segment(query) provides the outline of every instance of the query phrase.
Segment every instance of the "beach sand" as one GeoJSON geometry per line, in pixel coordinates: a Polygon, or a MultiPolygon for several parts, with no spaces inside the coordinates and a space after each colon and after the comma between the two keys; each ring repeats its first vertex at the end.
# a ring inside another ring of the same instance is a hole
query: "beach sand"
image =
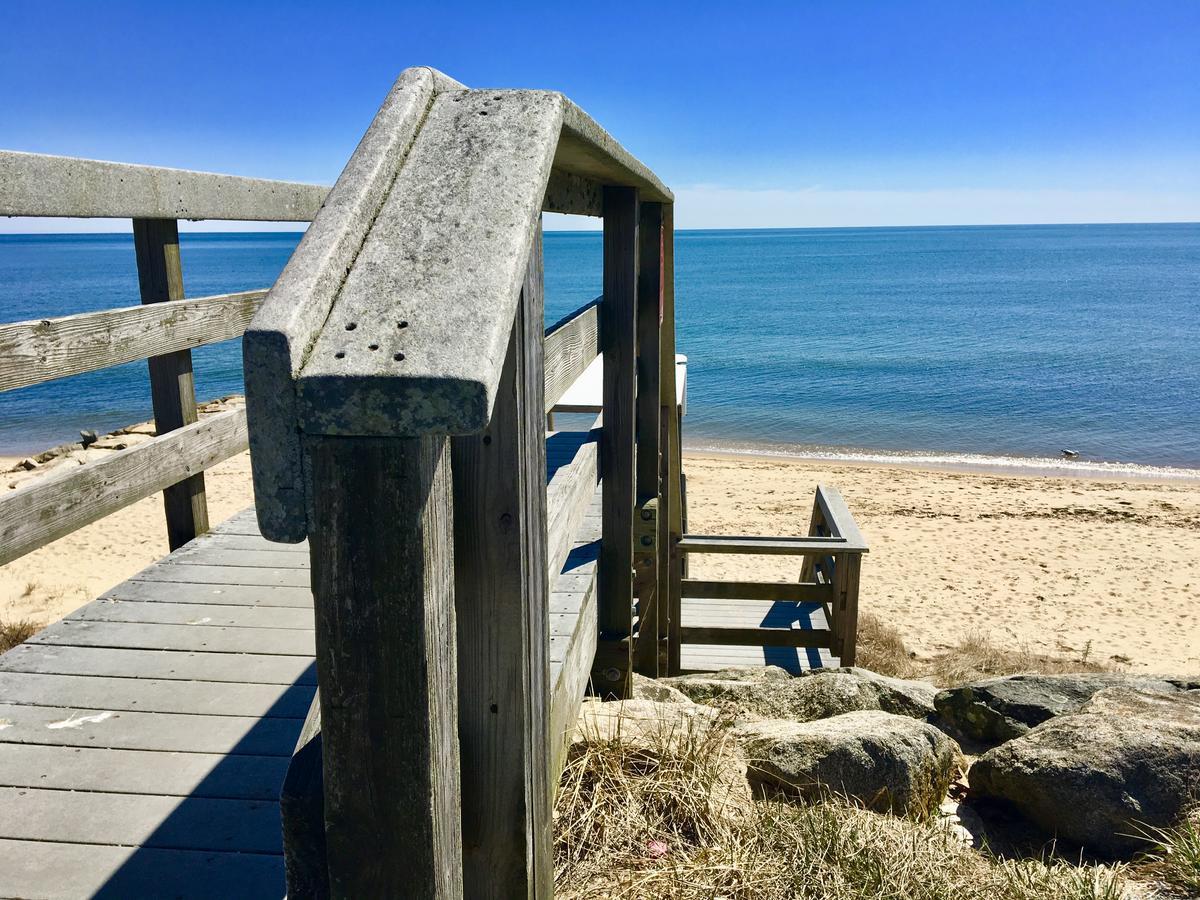
{"type": "MultiPolygon", "coordinates": [[[[692,533],[802,534],[807,528],[816,482],[838,486],[872,548],[863,565],[860,608],[899,628],[910,648],[924,656],[947,649],[969,631],[984,631],[1000,644],[1117,663],[1134,672],[1195,673],[1200,671],[1200,483],[1029,477],[792,460],[688,454],[685,459],[692,533]]],[[[51,623],[167,553],[161,498],[155,495],[0,569],[0,619],[51,623]]],[[[206,472],[211,522],[218,522],[252,503],[248,454],[242,454],[206,472]]],[[[798,561],[779,557],[694,556],[691,573],[791,580],[798,575],[798,561]]],[[[0,460],[6,470],[17,460],[0,460]]]]}

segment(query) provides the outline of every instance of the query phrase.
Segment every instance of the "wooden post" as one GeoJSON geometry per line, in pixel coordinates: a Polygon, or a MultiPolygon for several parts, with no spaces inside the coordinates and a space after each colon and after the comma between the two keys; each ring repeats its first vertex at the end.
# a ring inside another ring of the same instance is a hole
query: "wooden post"
{"type": "Polygon", "coordinates": [[[859,579],[861,568],[861,556],[857,553],[844,553],[836,556],[834,566],[834,604],[838,607],[836,612],[837,628],[832,636],[835,651],[839,655],[841,666],[854,666],[856,657],[859,579]]]}
{"type": "Polygon", "coordinates": [[[635,451],[635,320],[638,284],[638,191],[632,187],[604,187],[603,192],[604,233],[603,290],[604,301],[601,305],[601,338],[604,349],[603,420],[600,442],[603,519],[598,592],[598,645],[592,684],[598,695],[622,698],[628,695],[631,662],[633,537],[632,527],[635,499],[634,455],[635,451]]]}
{"type": "Polygon", "coordinates": [[[455,596],[458,642],[459,724],[462,770],[463,887],[467,898],[539,898],[552,896],[553,871],[550,838],[551,788],[550,783],[549,652],[542,337],[543,308],[541,231],[539,226],[490,422],[483,433],[452,439],[455,534],[455,596]]]}
{"type": "MultiPolygon", "coordinates": [[[[184,299],[177,221],[173,219],[133,219],[133,232],[142,304],[184,299]]],[[[191,350],[182,350],[148,358],[152,400],[156,432],[160,435],[197,421],[191,350]]],[[[165,489],[163,493],[169,546],[172,551],[209,529],[203,472],[198,473],[165,489]]]]}
{"type": "Polygon", "coordinates": [[[680,630],[683,558],[674,548],[684,533],[683,512],[684,497],[681,479],[680,420],[677,396],[675,357],[676,352],[675,325],[673,204],[664,204],[662,208],[662,322],[660,332],[660,363],[662,374],[660,381],[660,416],[664,438],[661,445],[663,475],[660,526],[660,570],[663,575],[667,645],[666,672],[673,675],[680,671],[680,630]]]}
{"type": "Polygon", "coordinates": [[[666,618],[666,610],[660,611],[658,533],[657,517],[659,504],[661,347],[660,334],[663,277],[662,256],[663,249],[662,203],[641,203],[639,216],[638,292],[636,318],[637,359],[636,364],[636,508],[634,560],[634,590],[638,603],[639,626],[635,654],[635,669],[650,678],[659,676],[659,621],[666,618]]]}
{"type": "Polygon", "coordinates": [[[462,886],[453,565],[449,441],[445,437],[367,438],[310,436],[305,441],[312,488],[309,527],[318,678],[320,687],[325,813],[330,891],[333,898],[396,897],[461,897],[462,886]]]}

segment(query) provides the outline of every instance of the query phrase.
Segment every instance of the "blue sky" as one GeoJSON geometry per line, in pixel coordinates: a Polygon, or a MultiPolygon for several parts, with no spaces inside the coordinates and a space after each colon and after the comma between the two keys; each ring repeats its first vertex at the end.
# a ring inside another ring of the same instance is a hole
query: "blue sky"
{"type": "MultiPolygon", "coordinates": [[[[196,2],[186,4],[4,0],[0,19],[0,147],[332,183],[397,73],[410,64],[432,65],[473,86],[553,88],[570,95],[677,191],[680,227],[721,227],[1200,220],[1200,1],[897,2],[612,4],[196,2]]],[[[0,220],[0,231],[32,230],[30,221],[0,220]]],[[[125,230],[113,222],[90,227],[125,230]]]]}

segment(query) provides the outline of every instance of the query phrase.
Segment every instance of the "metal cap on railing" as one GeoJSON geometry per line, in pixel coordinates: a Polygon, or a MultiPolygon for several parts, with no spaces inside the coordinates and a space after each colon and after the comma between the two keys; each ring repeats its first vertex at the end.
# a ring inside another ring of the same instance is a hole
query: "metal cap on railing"
{"type": "Polygon", "coordinates": [[[469,90],[433,69],[415,68],[402,73],[339,180],[247,332],[244,353],[254,479],[260,528],[271,539],[297,542],[307,535],[302,434],[341,436],[410,436],[475,433],[488,424],[532,241],[543,208],[599,215],[600,183],[637,186],[649,200],[671,201],[665,186],[574,104],[553,91],[469,90]]]}

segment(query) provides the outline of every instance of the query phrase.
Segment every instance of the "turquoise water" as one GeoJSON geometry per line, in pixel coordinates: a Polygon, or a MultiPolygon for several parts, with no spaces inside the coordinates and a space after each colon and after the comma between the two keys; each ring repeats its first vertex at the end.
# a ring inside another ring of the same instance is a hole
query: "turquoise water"
{"type": "MultiPolygon", "coordinates": [[[[1200,224],[719,231],[680,232],[677,237],[678,349],[689,356],[689,401],[685,435],[691,446],[819,456],[1035,466],[1067,447],[1080,453],[1079,467],[1124,472],[1129,466],[1200,468],[1200,224]]],[[[0,236],[0,321],[42,317],[137,303],[132,241],[124,235],[31,236],[0,236]]],[[[73,438],[79,428],[109,429],[150,415],[144,364],[138,364],[0,395],[0,452],[24,452],[73,438]]],[[[193,296],[269,285],[299,238],[293,234],[187,234],[182,245],[187,294],[193,296]]],[[[600,292],[600,234],[575,232],[546,234],[547,318],[551,321],[600,292]]],[[[240,346],[233,342],[196,351],[198,394],[208,397],[240,391],[240,346]]]]}

